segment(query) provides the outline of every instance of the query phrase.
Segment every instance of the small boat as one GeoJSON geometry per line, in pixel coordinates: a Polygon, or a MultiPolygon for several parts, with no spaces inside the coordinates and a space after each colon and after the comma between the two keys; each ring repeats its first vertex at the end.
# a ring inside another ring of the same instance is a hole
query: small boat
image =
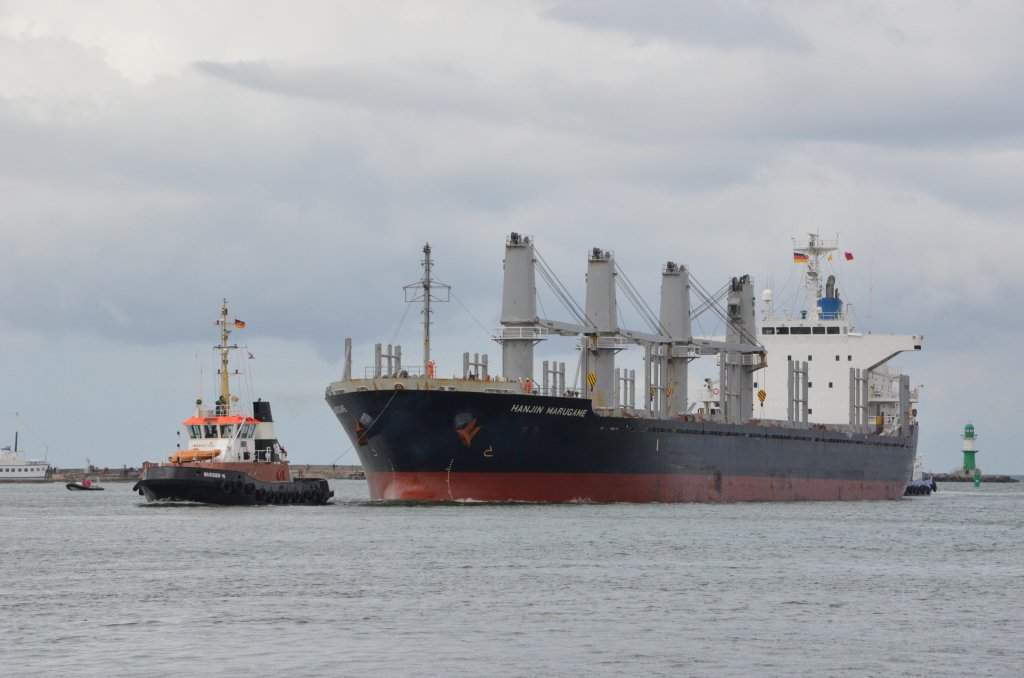
{"type": "Polygon", "coordinates": [[[79,482],[70,482],[66,484],[66,488],[69,490],[97,491],[103,491],[105,488],[99,485],[98,479],[94,478],[85,478],[79,482]]]}
{"type": "Polygon", "coordinates": [[[220,344],[214,347],[220,358],[220,390],[213,407],[206,406],[201,398],[197,399],[193,416],[182,422],[187,434],[188,447],[172,454],[165,463],[144,463],[141,480],[132,488],[149,501],[183,501],[227,505],[302,504],[311,505],[326,504],[334,494],[325,478],[292,478],[286,451],[277,440],[269,402],[260,399],[253,402],[251,410],[243,411],[239,406],[239,398],[230,393],[229,377],[241,373],[230,369],[230,353],[239,349],[238,345],[229,345],[229,336],[234,328],[243,329],[245,322],[229,319],[227,303],[225,298],[217,324],[220,329],[220,344]]]}

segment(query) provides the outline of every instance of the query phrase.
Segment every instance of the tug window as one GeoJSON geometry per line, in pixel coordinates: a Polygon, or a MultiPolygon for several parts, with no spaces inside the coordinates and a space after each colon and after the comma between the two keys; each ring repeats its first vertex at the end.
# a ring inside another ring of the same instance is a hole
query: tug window
{"type": "Polygon", "coordinates": [[[191,439],[196,439],[201,438],[202,431],[201,430],[201,426],[197,425],[190,425],[188,428],[188,434],[191,439]]]}
{"type": "Polygon", "coordinates": [[[218,438],[218,427],[212,424],[208,424],[204,426],[204,438],[218,438]]]}
{"type": "Polygon", "coordinates": [[[221,437],[226,438],[232,438],[234,434],[234,424],[228,424],[221,426],[222,432],[221,437]]]}

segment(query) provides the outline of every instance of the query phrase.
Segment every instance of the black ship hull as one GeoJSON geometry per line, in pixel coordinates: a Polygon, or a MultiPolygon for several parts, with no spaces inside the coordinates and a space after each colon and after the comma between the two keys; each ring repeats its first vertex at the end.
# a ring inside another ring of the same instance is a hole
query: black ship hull
{"type": "Polygon", "coordinates": [[[243,470],[230,470],[220,467],[196,464],[154,466],[145,469],[142,479],[132,488],[149,501],[185,501],[224,505],[258,505],[283,504],[321,505],[327,503],[334,494],[329,488],[328,480],[320,478],[308,478],[271,482],[258,479],[243,470]]]}
{"type": "Polygon", "coordinates": [[[892,499],[902,498],[913,467],[917,442],[916,425],[904,436],[864,434],[818,426],[800,428],[769,421],[732,425],[700,421],[692,417],[669,420],[596,415],[583,399],[449,390],[330,389],[326,398],[359,454],[373,500],[451,501],[456,500],[561,502],[708,502],[892,499]]]}

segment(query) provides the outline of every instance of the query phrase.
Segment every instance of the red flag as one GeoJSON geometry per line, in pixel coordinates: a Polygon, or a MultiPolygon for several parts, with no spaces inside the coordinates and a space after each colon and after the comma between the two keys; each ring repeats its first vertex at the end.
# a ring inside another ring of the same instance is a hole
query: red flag
{"type": "Polygon", "coordinates": [[[849,261],[854,259],[854,256],[852,252],[846,251],[844,254],[846,260],[849,261]]]}

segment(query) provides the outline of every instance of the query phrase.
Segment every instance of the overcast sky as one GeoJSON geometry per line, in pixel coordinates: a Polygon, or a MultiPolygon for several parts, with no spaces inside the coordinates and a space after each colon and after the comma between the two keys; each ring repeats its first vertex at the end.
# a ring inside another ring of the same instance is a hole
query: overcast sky
{"type": "MultiPolygon", "coordinates": [[[[484,331],[498,325],[504,238],[512,230],[534,235],[540,251],[581,302],[588,247],[607,248],[656,309],[661,264],[668,258],[686,264],[705,286],[716,290],[729,276],[751,273],[758,287],[783,287],[793,274],[790,239],[817,230],[856,255],[840,268],[840,286],[865,331],[926,335],[924,350],[896,361],[921,388],[921,451],[928,469],[945,472],[959,465],[962,426],[972,420],[980,434],[978,463],[988,472],[1024,473],[1016,415],[1024,369],[1020,362],[1024,194],[1024,5],[1013,2],[684,2],[652,0],[308,2],[59,2],[2,0],[0,15],[0,445],[13,442],[14,410],[23,415],[23,446],[61,466],[138,464],[167,457],[197,394],[212,395],[211,349],[221,298],[249,327],[235,335],[257,357],[247,362],[257,393],[274,404],[278,433],[296,463],[359,463],[322,396],[326,384],[340,376],[343,338],[353,336],[355,372],[372,362],[374,341],[402,343],[409,363],[421,363],[417,309],[406,314],[401,287],[419,278],[422,243],[434,246],[437,276],[453,286],[457,300],[439,307],[433,334],[441,373],[461,370],[461,351],[488,352],[498,366],[501,352],[484,331]]],[[[537,355],[572,361],[571,343],[551,341],[537,355]]],[[[549,299],[547,315],[569,319],[549,299]]]]}

